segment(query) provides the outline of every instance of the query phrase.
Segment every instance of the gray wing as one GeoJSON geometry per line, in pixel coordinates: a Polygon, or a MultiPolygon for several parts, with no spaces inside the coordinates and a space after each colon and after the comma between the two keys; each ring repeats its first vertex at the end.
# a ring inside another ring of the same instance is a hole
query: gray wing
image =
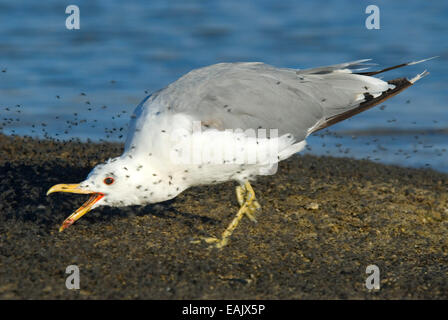
{"type": "Polygon", "coordinates": [[[377,97],[391,86],[385,82],[376,78],[354,74],[348,69],[367,60],[362,60],[332,66],[301,70],[276,68],[262,63],[222,63],[191,71],[164,89],[154,94],[147,103],[154,103],[164,111],[189,114],[205,124],[222,130],[226,129],[273,128],[278,129],[280,134],[292,133],[297,141],[305,139],[312,129],[328,118],[356,107],[365,100],[365,92],[377,97]]]}

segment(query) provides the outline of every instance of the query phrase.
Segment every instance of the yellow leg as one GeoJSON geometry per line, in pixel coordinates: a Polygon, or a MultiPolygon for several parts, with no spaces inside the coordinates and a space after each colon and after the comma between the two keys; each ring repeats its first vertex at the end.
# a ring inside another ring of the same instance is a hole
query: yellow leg
{"type": "Polygon", "coordinates": [[[236,188],[236,192],[237,200],[240,205],[240,207],[243,207],[244,203],[246,200],[245,198],[248,193],[251,193],[251,197],[254,198],[251,200],[251,204],[249,207],[250,209],[245,211],[246,216],[253,222],[256,223],[257,221],[253,214],[255,211],[261,209],[261,207],[258,201],[256,200],[254,191],[249,182],[247,182],[242,186],[237,186],[236,188]],[[246,183],[249,187],[249,189],[246,185],[246,183]]]}
{"type": "MultiPolygon", "coordinates": [[[[224,247],[228,243],[229,239],[233,232],[236,228],[241,220],[245,214],[252,221],[256,222],[254,215],[255,212],[261,208],[260,204],[258,202],[255,197],[255,193],[252,187],[248,181],[242,186],[238,186],[236,189],[236,194],[238,202],[241,206],[239,210],[234,218],[223,233],[221,239],[215,238],[216,237],[201,238],[207,243],[215,243],[215,247],[220,248],[224,247]]],[[[196,240],[195,243],[199,243],[196,240]]]]}

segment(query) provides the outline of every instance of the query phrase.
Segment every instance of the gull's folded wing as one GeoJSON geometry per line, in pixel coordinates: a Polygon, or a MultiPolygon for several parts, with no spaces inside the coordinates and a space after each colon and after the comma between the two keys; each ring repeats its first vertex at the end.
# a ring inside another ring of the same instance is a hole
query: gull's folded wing
{"type": "Polygon", "coordinates": [[[187,114],[209,126],[222,130],[227,129],[271,128],[278,129],[280,134],[292,133],[299,142],[311,133],[363,111],[383,101],[408,87],[413,82],[406,80],[395,80],[387,82],[364,74],[357,73],[367,60],[359,60],[352,62],[318,68],[301,70],[276,68],[262,63],[222,63],[191,71],[164,89],[154,94],[142,107],[156,106],[152,112],[174,112],[187,114]]]}

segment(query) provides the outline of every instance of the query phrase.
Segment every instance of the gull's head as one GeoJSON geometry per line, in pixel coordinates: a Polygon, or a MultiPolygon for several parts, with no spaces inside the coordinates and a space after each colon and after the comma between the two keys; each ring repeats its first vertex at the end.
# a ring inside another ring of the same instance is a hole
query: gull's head
{"type": "Polygon", "coordinates": [[[106,163],[98,165],[91,171],[85,180],[80,183],[74,184],[59,184],[55,185],[48,190],[47,195],[56,192],[61,192],[83,194],[90,194],[89,199],[78,209],[65,220],[59,230],[62,231],[67,228],[84,215],[91,210],[102,205],[115,206],[139,205],[152,202],[149,196],[151,194],[150,187],[145,179],[148,173],[142,165],[138,164],[131,160],[121,157],[110,159],[106,163]]]}

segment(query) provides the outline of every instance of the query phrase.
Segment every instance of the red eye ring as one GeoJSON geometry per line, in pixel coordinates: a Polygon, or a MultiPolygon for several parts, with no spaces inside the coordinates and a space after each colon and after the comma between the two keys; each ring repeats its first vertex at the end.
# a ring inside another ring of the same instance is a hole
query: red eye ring
{"type": "Polygon", "coordinates": [[[106,185],[110,185],[114,183],[114,179],[112,177],[108,177],[103,180],[103,181],[106,185]]]}

